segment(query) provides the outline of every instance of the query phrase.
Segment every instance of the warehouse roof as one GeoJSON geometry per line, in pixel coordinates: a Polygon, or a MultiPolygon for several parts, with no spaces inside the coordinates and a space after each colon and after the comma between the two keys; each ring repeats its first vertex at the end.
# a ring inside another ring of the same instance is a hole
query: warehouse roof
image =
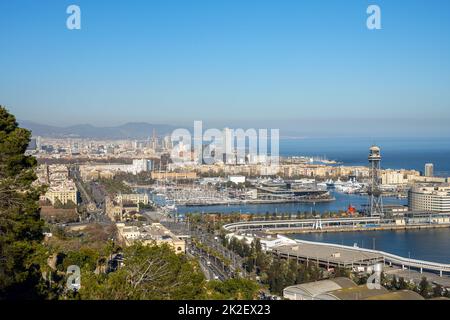
{"type": "Polygon", "coordinates": [[[313,282],[306,283],[288,287],[284,289],[284,294],[299,294],[308,295],[312,297],[316,296],[320,294],[344,288],[355,287],[356,285],[352,280],[342,277],[330,279],[313,282]]]}
{"type": "Polygon", "coordinates": [[[347,248],[308,243],[298,243],[296,244],[284,245],[278,246],[272,250],[276,252],[293,257],[308,258],[312,261],[318,260],[323,262],[327,262],[338,265],[367,264],[372,264],[379,261],[383,261],[383,256],[380,254],[368,252],[364,252],[359,250],[353,249],[350,247],[347,248]]]}
{"type": "Polygon", "coordinates": [[[366,300],[425,300],[422,296],[415,292],[410,290],[399,290],[401,291],[396,291],[376,296],[372,296],[365,299],[366,300]]]}
{"type": "Polygon", "coordinates": [[[388,293],[387,289],[383,287],[376,289],[374,288],[370,289],[366,284],[358,286],[355,287],[345,288],[321,294],[316,298],[323,300],[362,300],[371,297],[388,293]]]}

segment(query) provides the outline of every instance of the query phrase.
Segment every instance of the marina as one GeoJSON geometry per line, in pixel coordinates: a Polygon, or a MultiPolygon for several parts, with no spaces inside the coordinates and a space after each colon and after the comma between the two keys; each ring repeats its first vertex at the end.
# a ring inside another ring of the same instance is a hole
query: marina
{"type": "MultiPolygon", "coordinates": [[[[178,206],[177,212],[182,215],[188,213],[220,213],[224,214],[235,213],[245,213],[265,215],[268,211],[270,214],[279,213],[295,214],[304,212],[322,214],[328,212],[335,212],[346,211],[349,205],[359,208],[368,202],[368,197],[363,195],[347,194],[332,191],[331,194],[335,200],[330,202],[289,203],[255,204],[246,203],[225,205],[209,206],[178,206]]],[[[406,205],[408,200],[391,197],[393,198],[384,198],[386,205],[406,205]]]]}
{"type": "Polygon", "coordinates": [[[254,179],[251,183],[251,187],[241,188],[235,184],[231,187],[224,181],[217,182],[213,185],[200,180],[195,183],[187,185],[164,185],[153,188],[143,188],[135,187],[136,191],[140,193],[147,193],[155,204],[161,207],[166,207],[168,202],[178,207],[190,208],[209,207],[215,208],[219,207],[263,205],[310,204],[314,206],[318,203],[330,203],[336,200],[333,194],[327,188],[325,183],[318,185],[314,179],[309,179],[290,181],[276,180],[266,179],[261,181],[254,179]]]}

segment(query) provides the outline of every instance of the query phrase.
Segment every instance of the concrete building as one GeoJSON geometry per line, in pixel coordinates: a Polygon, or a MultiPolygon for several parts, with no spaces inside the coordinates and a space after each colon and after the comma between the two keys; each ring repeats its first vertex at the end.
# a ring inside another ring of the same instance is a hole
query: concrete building
{"type": "Polygon", "coordinates": [[[398,205],[385,205],[384,208],[384,212],[385,216],[390,217],[403,217],[405,213],[407,213],[409,209],[408,206],[398,205]]]}
{"type": "Polygon", "coordinates": [[[78,202],[78,191],[76,187],[74,182],[70,181],[65,181],[65,182],[55,185],[50,186],[45,195],[45,198],[50,201],[52,205],[56,205],[55,204],[58,199],[63,205],[68,203],[69,201],[76,205],[78,202]]]}
{"type": "Polygon", "coordinates": [[[137,241],[138,241],[144,245],[151,245],[153,244],[158,245],[167,244],[173,249],[175,253],[179,254],[184,253],[186,248],[185,241],[179,238],[164,226],[158,223],[154,223],[150,225],[127,225],[124,223],[117,223],[116,226],[118,230],[119,239],[127,246],[131,245],[137,241]]]}
{"type": "Polygon", "coordinates": [[[153,166],[153,161],[146,159],[133,159],[131,164],[106,164],[84,165],[79,165],[80,175],[84,181],[89,181],[96,180],[100,178],[110,178],[114,177],[117,173],[123,173],[138,174],[142,172],[148,172],[152,170],[153,166]]]}
{"type": "Polygon", "coordinates": [[[434,165],[431,163],[427,163],[426,165],[425,163],[425,168],[424,175],[427,177],[433,177],[434,175],[434,165]]]}
{"type": "Polygon", "coordinates": [[[408,197],[408,204],[410,211],[419,211],[436,212],[441,213],[450,212],[450,185],[446,184],[437,184],[431,185],[421,184],[417,184],[410,189],[408,197]]]}
{"type": "Polygon", "coordinates": [[[137,204],[141,203],[145,205],[149,205],[149,198],[148,194],[144,193],[143,194],[139,193],[135,193],[133,194],[119,194],[117,195],[115,200],[118,202],[123,203],[129,202],[130,203],[137,204]]]}
{"type": "Polygon", "coordinates": [[[246,177],[244,176],[229,176],[228,181],[236,184],[245,183],[246,179],[246,177]]]}
{"type": "Polygon", "coordinates": [[[222,132],[222,144],[223,158],[223,162],[226,164],[232,164],[232,165],[237,163],[236,158],[235,152],[234,133],[232,129],[228,128],[224,128],[222,132]]]}
{"type": "Polygon", "coordinates": [[[144,159],[133,159],[132,170],[134,174],[137,174],[143,172],[147,172],[151,171],[153,167],[153,163],[152,160],[144,159]]]}
{"type": "Polygon", "coordinates": [[[373,272],[373,267],[377,264],[384,261],[382,254],[371,252],[366,252],[362,255],[361,252],[350,247],[344,247],[340,248],[332,246],[326,246],[321,244],[302,242],[297,244],[282,245],[274,247],[271,252],[278,257],[290,259],[300,262],[312,263],[321,266],[325,267],[328,269],[336,267],[362,271],[369,273],[373,272]]]}
{"type": "Polygon", "coordinates": [[[395,185],[393,186],[401,185],[405,185],[409,183],[411,181],[420,176],[420,172],[413,170],[396,170],[386,169],[388,170],[383,170],[381,174],[381,181],[382,185],[395,185]]]}
{"type": "Polygon", "coordinates": [[[197,179],[197,173],[195,172],[152,172],[151,174],[151,178],[155,180],[193,180],[197,179]]]}
{"type": "Polygon", "coordinates": [[[316,296],[316,300],[362,300],[377,296],[388,294],[389,292],[387,289],[381,286],[378,288],[369,288],[366,284],[358,286],[349,287],[323,293],[316,296]]]}
{"type": "Polygon", "coordinates": [[[124,219],[124,210],[122,205],[117,203],[113,201],[108,197],[106,197],[105,200],[105,212],[111,221],[123,221],[124,219]]]}
{"type": "Polygon", "coordinates": [[[249,245],[257,239],[259,239],[263,251],[269,251],[273,248],[281,245],[296,244],[296,241],[282,235],[273,235],[259,232],[255,232],[251,233],[250,232],[246,233],[229,233],[225,236],[229,241],[232,237],[240,241],[245,241],[249,245]]]}
{"type": "Polygon", "coordinates": [[[40,198],[43,200],[48,200],[53,206],[58,200],[64,205],[70,202],[74,204],[78,204],[78,191],[75,183],[70,179],[69,174],[69,168],[65,165],[41,165],[36,171],[38,179],[38,184],[44,184],[49,186],[48,191],[40,198]]]}
{"type": "Polygon", "coordinates": [[[406,184],[408,180],[406,179],[405,178],[403,174],[397,171],[386,171],[381,174],[382,185],[399,185],[406,184]]]}
{"type": "Polygon", "coordinates": [[[410,184],[419,183],[448,183],[449,181],[449,179],[448,178],[440,177],[435,177],[417,176],[408,176],[408,181],[410,184]]]}
{"type": "Polygon", "coordinates": [[[147,194],[119,194],[113,199],[108,198],[110,197],[106,197],[105,202],[105,210],[106,214],[110,219],[112,221],[129,221],[138,220],[142,215],[140,213],[141,209],[141,205],[147,205],[151,202],[147,194]]]}
{"type": "Polygon", "coordinates": [[[424,298],[414,291],[406,290],[402,290],[390,292],[385,288],[381,286],[378,288],[369,288],[366,284],[357,286],[352,280],[343,277],[332,279],[324,280],[302,284],[288,287],[283,290],[283,297],[290,300],[424,300],[424,298]]]}
{"type": "Polygon", "coordinates": [[[351,280],[347,278],[343,277],[338,278],[330,279],[296,285],[288,287],[283,290],[283,298],[291,300],[317,300],[317,296],[329,292],[341,289],[348,288],[356,287],[357,285],[351,280]]]}

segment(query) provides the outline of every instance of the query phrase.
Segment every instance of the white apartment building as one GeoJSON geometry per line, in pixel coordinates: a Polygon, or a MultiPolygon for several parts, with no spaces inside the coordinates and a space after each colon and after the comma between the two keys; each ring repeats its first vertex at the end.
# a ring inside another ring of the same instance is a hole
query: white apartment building
{"type": "Polygon", "coordinates": [[[136,193],[134,194],[119,194],[117,195],[115,200],[119,203],[130,202],[130,203],[137,204],[141,203],[145,205],[149,205],[149,198],[148,194],[144,193],[142,194],[136,193]]]}
{"type": "Polygon", "coordinates": [[[405,185],[414,181],[418,177],[420,177],[420,173],[418,171],[412,170],[393,170],[387,169],[389,170],[384,170],[381,174],[381,181],[383,185],[405,185]]]}
{"type": "Polygon", "coordinates": [[[132,170],[134,174],[137,174],[143,172],[148,172],[152,170],[152,161],[147,159],[133,159],[132,170]]]}
{"type": "Polygon", "coordinates": [[[398,171],[394,171],[388,170],[390,171],[386,171],[381,174],[381,180],[383,185],[398,185],[407,184],[408,180],[402,172],[398,171]]]}
{"type": "Polygon", "coordinates": [[[433,177],[434,175],[434,165],[432,163],[428,163],[426,164],[425,165],[425,170],[424,175],[427,177],[433,177]]]}
{"type": "Polygon", "coordinates": [[[442,213],[446,212],[450,212],[450,186],[449,184],[423,185],[418,184],[418,185],[413,186],[409,192],[408,203],[410,211],[426,211],[442,213]]]}

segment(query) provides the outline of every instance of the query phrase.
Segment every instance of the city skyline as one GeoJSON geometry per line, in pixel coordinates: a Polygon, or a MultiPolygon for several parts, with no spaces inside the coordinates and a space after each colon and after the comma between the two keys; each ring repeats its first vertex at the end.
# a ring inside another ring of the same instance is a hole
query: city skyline
{"type": "Polygon", "coordinates": [[[77,1],[82,13],[82,30],[68,30],[65,25],[67,17],[66,9],[72,1],[0,3],[0,37],[6,44],[0,55],[0,66],[3,76],[0,82],[2,101],[19,119],[52,125],[65,126],[88,123],[97,126],[113,126],[131,122],[146,122],[186,127],[198,119],[213,127],[255,127],[278,128],[298,136],[350,136],[355,134],[369,136],[450,136],[450,130],[447,124],[450,116],[448,83],[450,79],[450,47],[447,40],[450,35],[450,4],[445,1],[433,1],[434,6],[422,1],[377,1],[382,13],[382,30],[368,30],[366,25],[368,1],[354,1],[352,5],[342,6],[338,3],[316,4],[312,3],[259,1],[258,5],[233,1],[212,4],[204,1],[184,2],[116,3],[77,1]]]}

